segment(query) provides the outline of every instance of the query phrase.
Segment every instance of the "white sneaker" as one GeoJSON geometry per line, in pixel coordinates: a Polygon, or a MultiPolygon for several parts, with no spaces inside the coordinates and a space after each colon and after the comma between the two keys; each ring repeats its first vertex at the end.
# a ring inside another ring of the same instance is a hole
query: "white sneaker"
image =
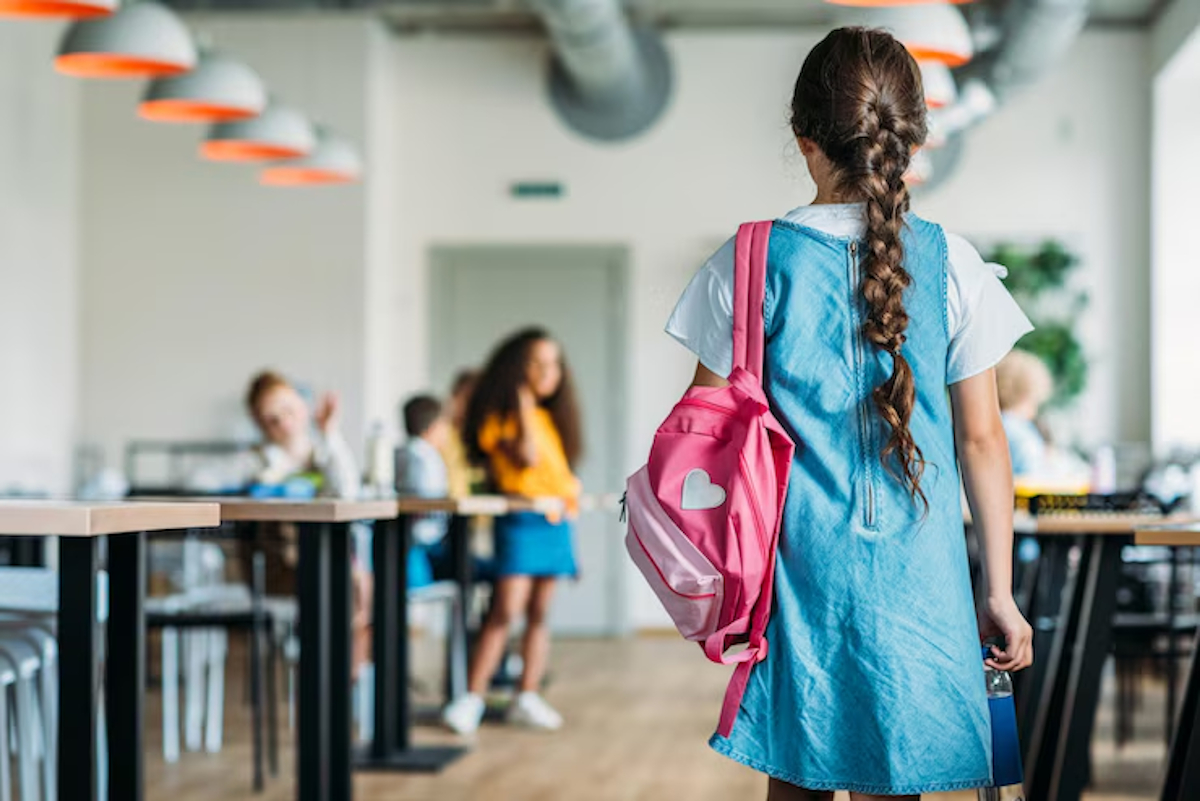
{"type": "Polygon", "coordinates": [[[516,696],[510,708],[508,718],[510,723],[530,728],[551,731],[560,729],[564,722],[562,716],[545,701],[539,694],[532,692],[522,692],[516,696]]]}
{"type": "Polygon", "coordinates": [[[468,693],[453,701],[445,707],[442,713],[442,719],[445,725],[459,735],[469,735],[474,733],[478,730],[485,712],[485,703],[483,698],[477,694],[468,693]]]}

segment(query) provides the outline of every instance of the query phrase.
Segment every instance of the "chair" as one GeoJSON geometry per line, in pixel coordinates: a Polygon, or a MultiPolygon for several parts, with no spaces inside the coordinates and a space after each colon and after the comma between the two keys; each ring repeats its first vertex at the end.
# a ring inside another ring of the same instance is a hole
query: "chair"
{"type": "Polygon", "coordinates": [[[203,748],[213,754],[222,748],[226,658],[228,654],[228,630],[247,630],[250,639],[251,695],[254,724],[252,753],[255,791],[264,790],[262,731],[266,721],[269,763],[272,776],[278,773],[277,738],[275,726],[274,618],[264,605],[260,557],[250,587],[224,582],[224,557],[218,545],[189,538],[184,541],[176,583],[182,585],[181,591],[166,597],[147,599],[147,628],[162,628],[163,744],[164,759],[170,764],[180,759],[179,681],[182,674],[185,686],[184,742],[189,752],[203,748]],[[266,692],[261,652],[264,635],[267,645],[266,692]],[[181,649],[185,658],[182,671],[180,663],[181,649]]]}

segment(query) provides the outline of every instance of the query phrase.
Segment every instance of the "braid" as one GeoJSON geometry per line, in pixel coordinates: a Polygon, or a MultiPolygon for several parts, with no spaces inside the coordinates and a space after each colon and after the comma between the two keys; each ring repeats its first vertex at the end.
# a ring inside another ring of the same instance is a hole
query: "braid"
{"type": "Polygon", "coordinates": [[[918,66],[901,44],[885,32],[859,28],[836,29],[812,50],[801,71],[793,98],[792,123],[795,135],[815,141],[832,165],[840,193],[865,202],[867,235],[860,292],[865,304],[864,338],[892,359],[892,374],[871,393],[876,411],[890,431],[880,456],[886,468],[928,509],[928,503],[920,485],[926,462],[909,429],[916,396],[913,371],[903,352],[909,318],[904,306],[904,293],[913,280],[904,267],[903,228],[910,197],[904,179],[914,149],[924,142],[927,132],[923,89],[918,66]]]}
{"type": "Polygon", "coordinates": [[[866,200],[867,247],[860,291],[865,301],[866,317],[862,330],[864,337],[876,347],[890,355],[893,363],[892,375],[873,391],[873,399],[877,412],[891,431],[881,453],[885,466],[927,507],[927,501],[919,485],[925,466],[922,453],[909,428],[915,401],[915,382],[911,367],[902,352],[909,320],[903,301],[904,292],[913,281],[903,265],[904,252],[901,236],[903,217],[909,206],[909,194],[903,178],[910,161],[909,148],[897,132],[879,124],[879,115],[869,113],[864,120],[866,129],[874,129],[874,137],[863,139],[863,170],[858,181],[859,194],[866,200]]]}

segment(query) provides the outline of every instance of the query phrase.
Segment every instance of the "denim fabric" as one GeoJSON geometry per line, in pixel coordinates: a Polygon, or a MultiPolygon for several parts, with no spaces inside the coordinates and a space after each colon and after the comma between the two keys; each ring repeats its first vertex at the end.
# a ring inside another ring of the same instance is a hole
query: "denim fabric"
{"type": "Polygon", "coordinates": [[[864,310],[858,290],[863,243],[778,221],[771,238],[765,311],[767,388],[776,414],[797,442],[778,555],[768,657],[755,668],[730,738],[713,737],[715,750],[786,782],[815,790],[842,789],[890,796],[985,786],[991,774],[990,726],[962,522],[959,479],[947,393],[946,246],[941,228],[909,214],[903,236],[906,266],[914,280],[904,299],[911,318],[904,352],[914,371],[918,396],[910,428],[928,464],[921,485],[930,504],[927,515],[878,459],[887,431],[872,407],[871,391],[891,373],[891,357],[874,349],[860,334],[864,310]]]}
{"type": "Polygon", "coordinates": [[[551,522],[542,513],[522,512],[507,515],[496,519],[494,526],[495,576],[499,578],[510,576],[533,576],[537,577],[574,576],[578,573],[574,551],[572,525],[569,521],[551,522]]]}

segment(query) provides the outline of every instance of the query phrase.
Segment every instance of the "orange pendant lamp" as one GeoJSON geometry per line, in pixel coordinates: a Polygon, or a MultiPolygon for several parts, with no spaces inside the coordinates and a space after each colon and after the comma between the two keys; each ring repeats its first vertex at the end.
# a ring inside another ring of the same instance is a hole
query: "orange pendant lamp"
{"type": "Polygon", "coordinates": [[[259,115],[267,104],[266,88],[257,74],[243,63],[218,54],[203,53],[195,69],[182,75],[159,78],[149,84],[139,108],[141,118],[156,122],[188,123],[203,122],[229,122],[250,119],[259,115]]]}
{"type": "Polygon", "coordinates": [[[117,10],[118,0],[0,0],[0,17],[27,18],[64,18],[89,19],[109,16],[117,10]]]}
{"type": "Polygon", "coordinates": [[[869,8],[843,8],[838,15],[838,24],[880,28],[887,30],[903,43],[915,59],[943,64],[948,67],[959,67],[969,62],[974,57],[974,45],[970,30],[960,10],[954,6],[943,2],[903,6],[892,5],[869,8]]]}
{"type": "Polygon", "coordinates": [[[219,123],[213,126],[201,147],[201,156],[212,161],[235,162],[255,162],[302,158],[312,152],[317,143],[313,126],[303,114],[272,101],[259,116],[247,120],[219,123]]]}
{"type": "Polygon", "coordinates": [[[303,158],[271,165],[265,168],[260,175],[260,183],[266,186],[288,187],[356,183],[361,180],[362,162],[355,148],[348,141],[324,131],[319,131],[316,145],[310,154],[303,158]]]}
{"type": "Polygon", "coordinates": [[[164,6],[153,2],[139,2],[122,8],[112,16],[75,22],[65,33],[54,67],[61,73],[82,78],[142,78],[181,74],[193,69],[197,60],[196,48],[188,29],[176,15],[164,6]]]}

